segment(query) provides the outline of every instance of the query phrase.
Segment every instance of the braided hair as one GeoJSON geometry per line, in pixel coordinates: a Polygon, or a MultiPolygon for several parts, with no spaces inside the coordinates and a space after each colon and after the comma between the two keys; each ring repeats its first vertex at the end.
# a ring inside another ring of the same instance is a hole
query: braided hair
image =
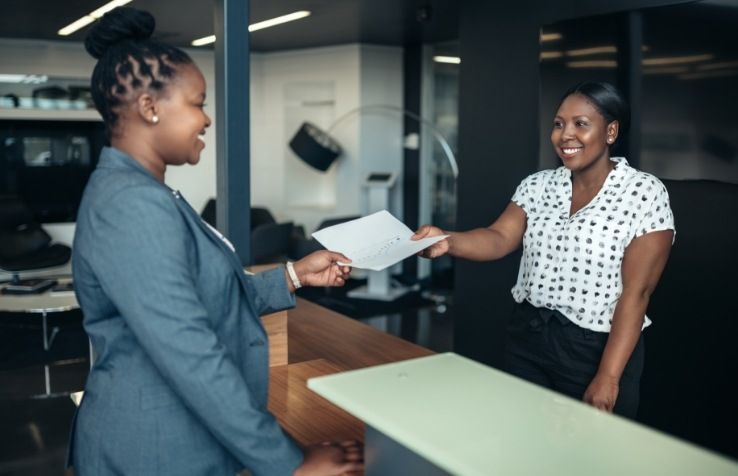
{"type": "Polygon", "coordinates": [[[108,140],[118,119],[118,107],[128,101],[131,94],[136,91],[145,90],[156,92],[163,91],[176,72],[176,66],[194,63],[184,51],[150,38],[156,25],[154,17],[148,12],[128,7],[119,7],[105,14],[92,28],[85,40],[85,47],[88,53],[98,60],[91,78],[91,93],[95,106],[105,122],[108,140]]]}

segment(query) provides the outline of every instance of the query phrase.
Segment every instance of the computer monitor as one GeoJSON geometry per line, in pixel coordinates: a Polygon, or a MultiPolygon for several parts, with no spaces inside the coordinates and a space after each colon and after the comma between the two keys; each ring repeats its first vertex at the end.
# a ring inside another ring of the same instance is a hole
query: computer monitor
{"type": "Polygon", "coordinates": [[[96,165],[100,151],[105,143],[104,125],[98,121],[47,121],[25,120],[0,120],[0,194],[19,196],[32,210],[38,223],[74,222],[85,185],[96,165]]]}

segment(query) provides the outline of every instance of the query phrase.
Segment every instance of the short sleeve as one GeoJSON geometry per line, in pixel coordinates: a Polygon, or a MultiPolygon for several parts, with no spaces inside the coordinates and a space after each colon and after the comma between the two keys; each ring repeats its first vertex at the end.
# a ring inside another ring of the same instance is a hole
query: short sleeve
{"type": "Polygon", "coordinates": [[[675,240],[676,233],[673,214],[671,208],[667,189],[660,181],[654,178],[654,196],[648,207],[642,215],[635,229],[634,238],[636,238],[652,232],[668,230],[673,230],[675,240]]]}
{"type": "Polygon", "coordinates": [[[537,199],[540,195],[544,180],[544,171],[529,175],[518,186],[510,201],[520,206],[528,215],[533,208],[537,199]]]}

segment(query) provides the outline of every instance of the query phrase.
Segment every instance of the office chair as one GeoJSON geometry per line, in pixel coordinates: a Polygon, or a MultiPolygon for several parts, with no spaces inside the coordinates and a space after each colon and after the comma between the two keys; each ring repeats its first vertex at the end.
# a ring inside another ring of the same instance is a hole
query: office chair
{"type": "Polygon", "coordinates": [[[654,323],[645,331],[646,357],[641,389],[640,421],[664,431],[738,458],[738,441],[735,437],[735,426],[738,421],[738,407],[735,403],[734,383],[738,370],[738,323],[736,305],[732,301],[738,287],[738,253],[735,248],[738,240],[738,185],[708,180],[662,180],[668,190],[675,219],[676,239],[664,272],[650,302],[647,313],[654,323]]]}
{"type": "MultiPolygon", "coordinates": [[[[261,207],[251,207],[250,212],[251,229],[252,231],[257,227],[264,224],[274,224],[276,221],[268,209],[261,207]]],[[[207,201],[200,214],[201,218],[207,223],[214,227],[216,226],[217,208],[217,202],[215,198],[212,198],[207,201]]]]}
{"type": "MultiPolygon", "coordinates": [[[[298,237],[293,237],[292,243],[290,249],[290,258],[297,260],[302,258],[315,251],[324,249],[324,247],[313,238],[309,238],[305,237],[303,232],[303,235],[298,237]]],[[[359,218],[359,216],[342,216],[323,220],[318,226],[315,231],[348,221],[359,218]]]]}
{"type": "Polygon", "coordinates": [[[71,250],[68,246],[60,244],[51,244],[51,238],[34,219],[31,210],[18,196],[0,196],[0,269],[11,272],[16,272],[58,266],[64,264],[70,259],[71,250]]]}
{"type": "Polygon", "coordinates": [[[269,224],[276,224],[276,220],[267,208],[259,207],[251,207],[250,212],[251,227],[252,231],[258,227],[262,225],[269,224]]]}
{"type": "Polygon", "coordinates": [[[262,224],[253,229],[251,237],[252,264],[266,264],[286,261],[290,248],[293,226],[292,222],[284,223],[268,223],[262,224]]]}

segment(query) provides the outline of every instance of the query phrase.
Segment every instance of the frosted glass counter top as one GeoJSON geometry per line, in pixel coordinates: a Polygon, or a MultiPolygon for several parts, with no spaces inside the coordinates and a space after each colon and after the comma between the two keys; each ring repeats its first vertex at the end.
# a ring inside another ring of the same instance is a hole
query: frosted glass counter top
{"type": "Polygon", "coordinates": [[[630,475],[727,475],[738,476],[738,463],[708,451],[622,418],[599,411],[580,402],[547,390],[455,354],[447,353],[310,379],[308,387],[380,432],[451,474],[463,476],[482,475],[630,475]]]}

